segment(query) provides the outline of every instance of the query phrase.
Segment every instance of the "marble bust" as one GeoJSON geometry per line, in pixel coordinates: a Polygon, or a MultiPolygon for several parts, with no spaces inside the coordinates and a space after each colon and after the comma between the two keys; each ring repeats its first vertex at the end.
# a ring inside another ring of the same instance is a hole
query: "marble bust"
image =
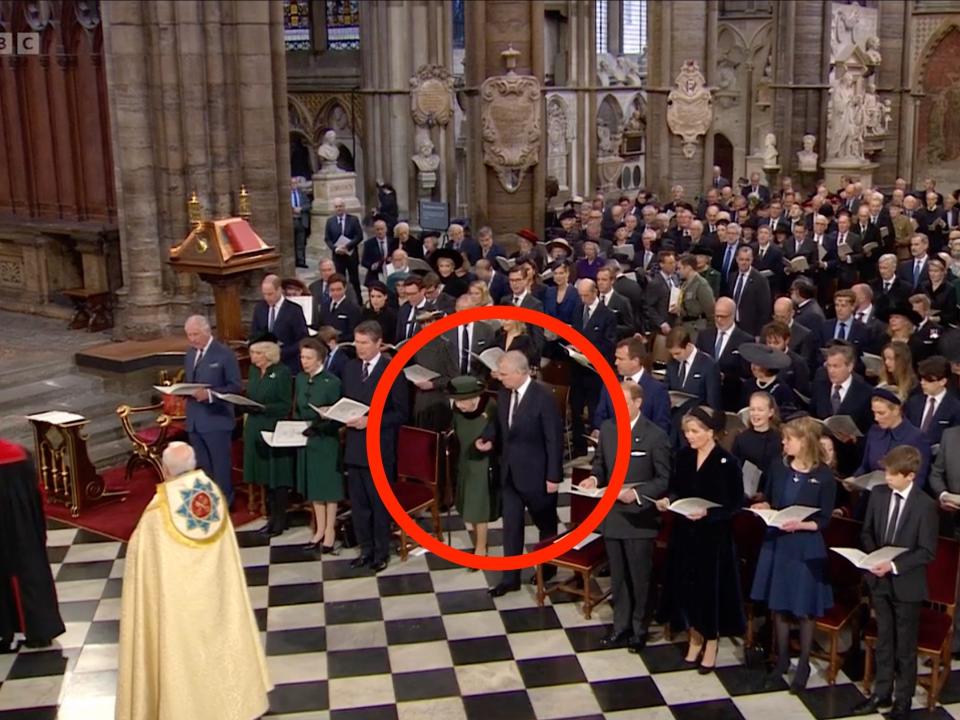
{"type": "Polygon", "coordinates": [[[802,149],[797,153],[798,165],[798,169],[802,172],[816,172],[817,169],[818,155],[813,149],[816,142],[816,136],[811,134],[805,134],[802,139],[802,149]]]}
{"type": "Polygon", "coordinates": [[[763,168],[773,168],[778,167],[778,151],[776,147],[776,139],[774,133],[767,133],[764,138],[763,159],[763,168]]]}
{"type": "Polygon", "coordinates": [[[434,172],[438,169],[440,162],[440,156],[434,152],[434,144],[428,136],[422,136],[417,143],[417,153],[411,158],[421,173],[430,172],[434,172]]]}
{"type": "Polygon", "coordinates": [[[323,137],[323,141],[317,151],[319,157],[321,161],[321,171],[333,172],[339,170],[336,164],[339,157],[339,149],[336,143],[336,133],[332,130],[328,130],[323,137]]]}

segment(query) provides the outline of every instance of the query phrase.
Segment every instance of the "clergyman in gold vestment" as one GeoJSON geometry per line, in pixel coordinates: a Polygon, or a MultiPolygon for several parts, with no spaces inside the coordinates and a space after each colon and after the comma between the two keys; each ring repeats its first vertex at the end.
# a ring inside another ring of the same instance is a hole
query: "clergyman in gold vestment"
{"type": "Polygon", "coordinates": [[[216,484],[195,468],[194,450],[184,443],[172,443],[162,455],[166,482],[160,484],[131,538],[126,555],[122,599],[116,720],[254,720],[269,710],[268,693],[272,688],[255,618],[249,599],[240,554],[224,498],[216,484]]]}

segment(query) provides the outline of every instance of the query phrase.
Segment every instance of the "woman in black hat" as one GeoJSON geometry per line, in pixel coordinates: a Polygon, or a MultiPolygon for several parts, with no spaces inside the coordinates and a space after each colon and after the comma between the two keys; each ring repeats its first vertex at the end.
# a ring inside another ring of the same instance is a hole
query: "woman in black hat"
{"type": "Polygon", "coordinates": [[[469,288],[469,281],[457,275],[457,270],[463,266],[464,260],[462,254],[453,248],[441,248],[434,251],[430,256],[429,261],[440,279],[444,293],[454,299],[467,292],[469,288]]]}
{"type": "Polygon", "coordinates": [[[482,557],[487,554],[487,524],[500,518],[499,480],[496,476],[497,463],[492,463],[490,453],[483,453],[476,449],[475,444],[489,424],[495,420],[497,411],[496,402],[485,393],[484,382],[472,376],[459,376],[452,379],[448,387],[448,394],[454,402],[453,432],[456,437],[458,449],[456,507],[464,522],[473,526],[475,554],[482,557]]]}
{"type": "Polygon", "coordinates": [[[772,397],[783,413],[795,409],[796,402],[793,390],[779,379],[779,373],[792,365],[790,359],[785,353],[780,352],[769,346],[756,343],[744,343],[738,348],[741,356],[750,366],[752,377],[743,382],[742,406],[747,406],[753,394],[757,392],[764,392],[772,397]]]}
{"type": "Polygon", "coordinates": [[[708,674],[715,669],[719,636],[740,636],[745,629],[738,565],[733,539],[732,517],[740,508],[743,496],[742,476],[737,459],[718,444],[718,435],[726,417],[720,411],[698,405],[683,417],[681,427],[688,445],[677,452],[676,468],[667,497],[656,501],[660,511],[667,510],[670,503],[683,498],[700,498],[716,503],[717,507],[688,516],[678,514],[673,520],[668,549],[667,574],[661,608],[661,619],[668,620],[675,631],[689,630],[689,644],[684,662],[690,667],[698,665],[699,674],[708,674]]]}
{"type": "Polygon", "coordinates": [[[390,304],[391,295],[386,285],[379,281],[374,281],[368,285],[368,300],[363,309],[360,321],[374,320],[380,325],[383,331],[383,343],[393,345],[396,340],[395,336],[397,321],[397,311],[390,304]]]}

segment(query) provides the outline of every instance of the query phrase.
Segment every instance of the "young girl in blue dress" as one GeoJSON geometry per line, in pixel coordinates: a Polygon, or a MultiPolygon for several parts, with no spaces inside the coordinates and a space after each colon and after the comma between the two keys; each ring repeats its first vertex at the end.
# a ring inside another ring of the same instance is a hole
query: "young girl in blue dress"
{"type": "Polygon", "coordinates": [[[790,666],[789,636],[791,619],[797,619],[800,627],[800,656],[790,692],[796,694],[806,687],[810,671],[809,658],[816,620],[833,604],[832,590],[826,578],[827,550],[822,534],[830,520],[834,505],[836,485],[832,471],[824,462],[820,426],[808,416],[788,421],[782,428],[784,457],[773,461],[767,471],[766,484],[768,501],[752,505],[757,509],[782,509],[796,505],[819,508],[804,521],[789,521],[779,528],[768,527],[759,558],[751,593],[752,600],[765,603],[773,615],[777,650],[777,663],[766,679],[766,685],[777,685],[790,666]]]}

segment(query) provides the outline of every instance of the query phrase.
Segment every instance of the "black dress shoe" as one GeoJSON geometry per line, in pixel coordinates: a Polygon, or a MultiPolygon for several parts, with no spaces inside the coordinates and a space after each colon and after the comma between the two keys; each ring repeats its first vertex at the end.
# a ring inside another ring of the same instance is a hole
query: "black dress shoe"
{"type": "Polygon", "coordinates": [[[301,268],[305,269],[309,268],[306,262],[297,262],[296,265],[297,268],[301,268]]]}
{"type": "Polygon", "coordinates": [[[488,590],[489,595],[495,598],[500,597],[510,592],[518,591],[520,588],[519,584],[500,583],[488,590]]]}
{"type": "Polygon", "coordinates": [[[386,569],[388,565],[388,560],[384,559],[384,560],[375,561],[371,561],[370,568],[374,573],[378,573],[386,569]]]}
{"type": "Polygon", "coordinates": [[[851,715],[867,715],[876,713],[880,708],[888,707],[893,703],[889,696],[882,698],[872,695],[853,707],[851,711],[851,715]]]}
{"type": "Polygon", "coordinates": [[[47,648],[53,645],[53,639],[37,638],[26,638],[24,642],[24,646],[31,649],[47,648]]]}
{"type": "Polygon", "coordinates": [[[627,648],[629,653],[640,654],[646,646],[647,642],[646,634],[642,636],[636,636],[632,637],[627,648]]]}
{"type": "Polygon", "coordinates": [[[370,565],[372,562],[372,558],[367,556],[359,556],[350,562],[350,567],[356,569],[364,567],[370,565]]]}
{"type": "Polygon", "coordinates": [[[261,528],[256,532],[261,535],[269,536],[272,531],[272,526],[268,523],[261,528]]]}
{"type": "Polygon", "coordinates": [[[322,550],[322,554],[333,554],[335,549],[335,545],[325,546],[327,545],[320,545],[320,546],[322,550]]]}
{"type": "Polygon", "coordinates": [[[317,550],[320,546],[320,542],[309,542],[302,546],[303,550],[309,552],[313,552],[317,550]]]}
{"type": "Polygon", "coordinates": [[[600,644],[601,648],[607,649],[627,647],[630,643],[632,637],[629,632],[618,633],[612,632],[600,640],[600,644]]]}

